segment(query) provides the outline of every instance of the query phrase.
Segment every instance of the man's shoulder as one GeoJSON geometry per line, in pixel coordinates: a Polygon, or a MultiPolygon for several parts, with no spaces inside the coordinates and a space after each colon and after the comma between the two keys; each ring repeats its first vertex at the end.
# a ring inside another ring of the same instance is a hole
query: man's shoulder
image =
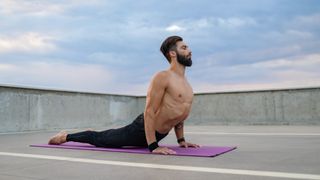
{"type": "Polygon", "coordinates": [[[171,74],[169,71],[165,70],[161,71],[160,71],[156,73],[155,74],[152,79],[153,83],[160,84],[164,85],[162,86],[166,86],[168,85],[171,74]]]}
{"type": "Polygon", "coordinates": [[[164,71],[160,71],[156,73],[155,73],[154,77],[157,78],[159,78],[164,79],[169,78],[170,74],[171,74],[170,71],[166,70],[162,70],[164,71]]]}

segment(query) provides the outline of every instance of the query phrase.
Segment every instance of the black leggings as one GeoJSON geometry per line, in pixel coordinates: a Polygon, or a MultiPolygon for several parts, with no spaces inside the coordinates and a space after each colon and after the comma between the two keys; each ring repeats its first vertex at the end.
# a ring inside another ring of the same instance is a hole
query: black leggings
{"type": "MultiPolygon", "coordinates": [[[[144,116],[142,112],[131,124],[124,127],[116,129],[111,129],[99,132],[93,131],[86,131],[67,135],[67,141],[72,141],[77,142],[88,143],[93,145],[97,147],[112,147],[135,146],[141,146],[146,147],[148,146],[145,135],[144,122],[144,116]]],[[[156,138],[158,142],[169,134],[161,134],[156,131],[156,138]]]]}

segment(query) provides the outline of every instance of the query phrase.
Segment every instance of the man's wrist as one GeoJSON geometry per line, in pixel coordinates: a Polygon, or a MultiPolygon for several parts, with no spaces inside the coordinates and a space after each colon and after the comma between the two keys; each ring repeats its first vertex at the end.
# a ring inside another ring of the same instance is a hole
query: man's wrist
{"type": "Polygon", "coordinates": [[[177,141],[180,145],[181,142],[185,142],[185,138],[183,137],[178,139],[177,140],[177,141]]]}
{"type": "Polygon", "coordinates": [[[150,152],[151,152],[159,147],[158,143],[157,142],[157,141],[154,142],[148,145],[148,148],[150,152]]]}

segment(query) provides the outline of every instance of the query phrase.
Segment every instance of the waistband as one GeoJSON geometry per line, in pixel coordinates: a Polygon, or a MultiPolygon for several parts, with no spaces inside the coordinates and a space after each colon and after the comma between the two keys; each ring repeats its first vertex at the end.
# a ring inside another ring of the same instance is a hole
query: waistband
{"type": "MultiPolygon", "coordinates": [[[[139,124],[141,124],[139,125],[143,127],[144,130],[144,113],[141,113],[141,114],[137,116],[137,117],[134,121],[138,123],[139,124]]],[[[161,136],[159,137],[164,137],[168,135],[170,133],[167,133],[163,134],[156,131],[156,135],[161,136]]]]}

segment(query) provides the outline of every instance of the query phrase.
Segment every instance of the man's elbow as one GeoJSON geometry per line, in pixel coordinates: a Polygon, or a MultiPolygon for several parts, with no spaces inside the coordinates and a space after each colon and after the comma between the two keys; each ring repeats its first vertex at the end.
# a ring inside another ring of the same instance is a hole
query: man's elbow
{"type": "Polygon", "coordinates": [[[144,112],[144,115],[145,119],[153,118],[155,116],[155,112],[153,108],[146,108],[144,112]]]}
{"type": "Polygon", "coordinates": [[[145,109],[144,113],[149,114],[156,114],[157,110],[157,108],[151,105],[147,105],[145,108],[145,109]]]}

